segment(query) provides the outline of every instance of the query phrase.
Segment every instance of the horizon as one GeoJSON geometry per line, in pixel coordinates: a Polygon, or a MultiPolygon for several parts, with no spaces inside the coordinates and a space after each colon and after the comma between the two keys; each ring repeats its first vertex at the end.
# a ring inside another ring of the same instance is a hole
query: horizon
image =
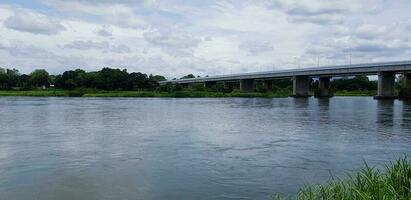
{"type": "Polygon", "coordinates": [[[266,0],[257,2],[249,1],[165,1],[153,0],[123,1],[109,0],[98,2],[91,0],[48,0],[18,1],[5,0],[0,5],[0,68],[18,68],[21,73],[29,73],[35,69],[42,68],[53,74],[60,74],[67,70],[79,68],[89,71],[97,71],[104,67],[127,69],[128,72],[140,72],[165,76],[169,79],[191,74],[198,76],[230,74],[291,69],[303,66],[322,66],[403,60],[410,60],[411,37],[408,33],[411,29],[411,15],[408,11],[411,5],[404,0],[390,2],[382,0],[374,1],[369,0],[360,2],[352,0],[332,1],[309,0],[295,1],[266,0]]]}

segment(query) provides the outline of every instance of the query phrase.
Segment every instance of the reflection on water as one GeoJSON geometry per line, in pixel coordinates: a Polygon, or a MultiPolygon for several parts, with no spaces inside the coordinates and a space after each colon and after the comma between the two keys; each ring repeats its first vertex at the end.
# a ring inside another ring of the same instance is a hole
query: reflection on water
{"type": "Polygon", "coordinates": [[[411,129],[411,100],[405,100],[407,101],[403,101],[402,112],[402,126],[405,130],[410,129],[411,129]]]}
{"type": "Polygon", "coordinates": [[[411,153],[411,101],[389,101],[358,97],[313,98],[253,99],[230,98],[218,99],[167,99],[97,98],[32,98],[10,97],[0,99],[0,199],[15,199],[19,200],[38,199],[46,200],[63,199],[193,199],[266,199],[273,193],[293,193],[306,183],[320,183],[329,179],[330,174],[343,175],[362,166],[365,159],[372,165],[385,163],[400,155],[411,153]]]}
{"type": "Polygon", "coordinates": [[[392,127],[394,122],[394,100],[387,99],[377,100],[377,124],[382,127],[392,127]]]}

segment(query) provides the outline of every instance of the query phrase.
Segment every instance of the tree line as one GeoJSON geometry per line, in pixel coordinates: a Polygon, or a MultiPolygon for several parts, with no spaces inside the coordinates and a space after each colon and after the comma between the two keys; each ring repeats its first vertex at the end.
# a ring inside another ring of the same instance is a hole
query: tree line
{"type": "Polygon", "coordinates": [[[126,69],[122,69],[104,68],[99,71],[90,72],[80,69],[65,71],[64,73],[56,75],[50,75],[45,69],[39,69],[35,70],[29,74],[20,74],[17,69],[10,69],[0,68],[0,89],[7,90],[14,88],[27,89],[31,89],[41,87],[48,87],[53,86],[56,88],[70,90],[80,88],[92,88],[102,90],[152,90],[158,87],[158,82],[161,81],[166,80],[164,76],[158,75],[149,75],[139,72],[128,73],[126,69]]]}
{"type": "MultiPolygon", "coordinates": [[[[106,67],[99,71],[87,72],[81,69],[69,70],[57,75],[50,75],[45,69],[39,69],[35,70],[29,74],[22,74],[16,69],[12,69],[0,68],[0,89],[4,90],[8,90],[16,88],[23,89],[32,89],[40,87],[48,87],[52,85],[56,88],[70,90],[81,88],[91,88],[101,90],[119,90],[128,91],[137,90],[139,91],[144,90],[151,91],[155,90],[164,91],[168,91],[183,90],[184,88],[177,85],[159,86],[158,82],[166,80],[165,76],[148,74],[137,72],[128,73],[126,69],[116,69],[106,67]]],[[[377,82],[369,80],[367,76],[356,76],[354,77],[345,77],[337,79],[333,79],[331,83],[332,88],[336,91],[345,90],[349,91],[360,90],[377,90],[377,82]]],[[[274,80],[274,86],[280,88],[292,88],[292,81],[288,80],[274,80]]],[[[311,81],[312,88],[318,88],[318,81],[311,81]]],[[[199,90],[206,90],[200,85],[192,87],[192,89],[199,90]]],[[[191,78],[195,78],[194,74],[189,74],[179,79],[191,78]]],[[[217,91],[224,91],[222,84],[219,89],[214,89],[217,91]]]]}

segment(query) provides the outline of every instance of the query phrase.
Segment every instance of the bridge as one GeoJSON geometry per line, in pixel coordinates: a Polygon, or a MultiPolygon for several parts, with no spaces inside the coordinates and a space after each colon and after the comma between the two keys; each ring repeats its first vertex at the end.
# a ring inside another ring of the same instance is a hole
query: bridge
{"type": "Polygon", "coordinates": [[[245,73],[195,78],[161,81],[159,85],[174,84],[180,84],[184,86],[201,83],[206,89],[214,85],[218,82],[222,82],[225,87],[229,87],[232,82],[239,82],[241,92],[250,92],[254,91],[256,81],[262,81],[265,88],[269,91],[273,88],[273,80],[278,79],[289,79],[293,80],[293,92],[292,96],[297,97],[309,97],[310,81],[311,78],[319,78],[319,87],[315,96],[320,97],[330,97],[333,95],[330,91],[330,80],[332,77],[336,77],[360,75],[378,75],[378,89],[376,98],[398,98],[395,94],[395,80],[396,74],[404,74],[404,81],[400,93],[400,97],[405,98],[411,98],[411,61],[397,61],[393,62],[388,62],[370,63],[343,65],[327,66],[306,68],[285,70],[245,73]]]}

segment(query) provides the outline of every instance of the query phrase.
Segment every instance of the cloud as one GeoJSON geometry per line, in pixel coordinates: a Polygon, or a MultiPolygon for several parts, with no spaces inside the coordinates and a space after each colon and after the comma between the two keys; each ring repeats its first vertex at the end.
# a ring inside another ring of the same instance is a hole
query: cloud
{"type": "Polygon", "coordinates": [[[50,4],[58,5],[60,4],[69,3],[76,4],[74,3],[83,4],[88,4],[92,5],[101,4],[115,4],[134,5],[139,5],[143,4],[148,5],[152,5],[156,3],[156,0],[44,0],[44,2],[46,2],[50,4]]]}
{"type": "Polygon", "coordinates": [[[87,63],[85,59],[81,59],[68,55],[59,55],[55,53],[48,50],[31,45],[25,43],[20,41],[10,41],[0,38],[0,57],[2,58],[0,64],[6,66],[14,67],[18,69],[23,73],[29,73],[33,70],[37,68],[45,68],[49,71],[53,73],[59,72],[63,69],[68,69],[72,66],[87,66],[86,63],[87,63]]]}
{"type": "Polygon", "coordinates": [[[289,0],[285,1],[281,0],[268,0],[264,1],[265,5],[270,8],[280,10],[286,13],[291,21],[301,23],[310,23],[326,25],[329,24],[340,24],[345,22],[348,13],[352,13],[358,10],[363,9],[364,12],[368,10],[368,9],[362,7],[361,2],[354,0],[329,0],[325,1],[319,0],[289,0]]]}
{"type": "Polygon", "coordinates": [[[26,32],[36,34],[55,35],[66,29],[62,24],[55,20],[51,19],[47,16],[42,14],[30,11],[26,9],[15,9],[14,14],[6,19],[3,24],[7,28],[22,32],[26,32]]]}
{"type": "Polygon", "coordinates": [[[109,37],[113,36],[112,32],[107,28],[109,27],[103,26],[103,27],[95,33],[98,35],[104,37],[109,37]]]}
{"type": "Polygon", "coordinates": [[[109,43],[106,41],[99,42],[89,41],[73,41],[72,43],[64,45],[64,48],[75,49],[82,50],[99,49],[105,49],[109,48],[109,43]]]}
{"type": "Polygon", "coordinates": [[[261,53],[270,52],[274,50],[274,46],[267,42],[257,41],[259,40],[255,40],[251,41],[246,41],[240,44],[239,48],[243,49],[247,49],[250,53],[252,55],[257,55],[261,53]]]}
{"type": "Polygon", "coordinates": [[[0,40],[0,50],[3,50],[7,52],[11,55],[24,58],[24,57],[45,58],[55,56],[50,52],[40,48],[38,48],[32,45],[28,45],[21,42],[16,42],[5,40],[0,40]]]}
{"type": "Polygon", "coordinates": [[[155,46],[159,47],[171,55],[178,56],[192,56],[193,48],[199,46],[197,45],[201,42],[201,38],[197,38],[191,35],[185,31],[182,27],[174,26],[153,26],[144,33],[144,37],[146,41],[155,46]]]}
{"type": "Polygon", "coordinates": [[[109,52],[118,53],[120,54],[131,53],[132,51],[129,47],[123,44],[119,44],[121,45],[116,45],[118,46],[114,45],[112,46],[107,50],[104,52],[109,52]]]}
{"type": "Polygon", "coordinates": [[[0,65],[9,64],[27,69],[44,66],[58,73],[73,66],[96,70],[102,66],[126,67],[131,71],[143,71],[147,73],[162,73],[168,76],[177,77],[191,73],[201,76],[264,70],[283,69],[295,67],[297,58],[302,67],[317,65],[317,56],[322,64],[341,64],[348,63],[348,54],[352,54],[353,62],[383,61],[409,59],[411,43],[410,28],[411,24],[409,11],[411,7],[407,0],[388,2],[384,0],[265,0],[258,1],[244,0],[223,0],[192,1],[170,0],[165,1],[145,0],[38,0],[35,6],[24,4],[25,8],[19,7],[21,1],[17,1],[12,5],[0,4],[0,65]],[[12,20],[25,22],[21,23],[11,23],[12,20]],[[25,25],[12,28],[17,24],[25,25]]]}
{"type": "Polygon", "coordinates": [[[74,41],[68,44],[63,45],[63,48],[69,49],[84,50],[102,50],[103,53],[109,53],[109,52],[121,54],[130,53],[132,52],[130,48],[127,46],[123,44],[117,45],[112,45],[108,42],[106,41],[102,41],[96,42],[98,41],[93,41],[87,40],[89,41],[74,41]]]}
{"type": "Polygon", "coordinates": [[[327,36],[323,36],[322,40],[312,42],[306,50],[304,54],[308,57],[321,57],[326,59],[330,62],[341,62],[346,63],[348,62],[347,58],[352,57],[354,63],[357,62],[363,62],[393,60],[397,59],[404,60],[410,52],[411,47],[410,38],[407,33],[406,27],[401,24],[390,24],[380,25],[368,23],[349,26],[342,26],[337,28],[333,34],[327,36]]]}
{"type": "Polygon", "coordinates": [[[74,17],[82,17],[83,19],[87,19],[87,16],[93,16],[93,20],[97,19],[103,23],[108,24],[115,25],[120,27],[131,28],[143,28],[146,24],[145,20],[140,16],[135,13],[135,10],[141,9],[140,7],[148,6],[156,3],[154,0],[134,0],[136,1],[128,0],[123,1],[109,0],[101,0],[103,1],[95,0],[43,0],[47,4],[74,17]]]}
{"type": "Polygon", "coordinates": [[[386,26],[380,26],[372,24],[365,24],[358,27],[354,30],[356,36],[363,39],[372,39],[378,37],[382,35],[387,34],[388,30],[386,26]]]}

